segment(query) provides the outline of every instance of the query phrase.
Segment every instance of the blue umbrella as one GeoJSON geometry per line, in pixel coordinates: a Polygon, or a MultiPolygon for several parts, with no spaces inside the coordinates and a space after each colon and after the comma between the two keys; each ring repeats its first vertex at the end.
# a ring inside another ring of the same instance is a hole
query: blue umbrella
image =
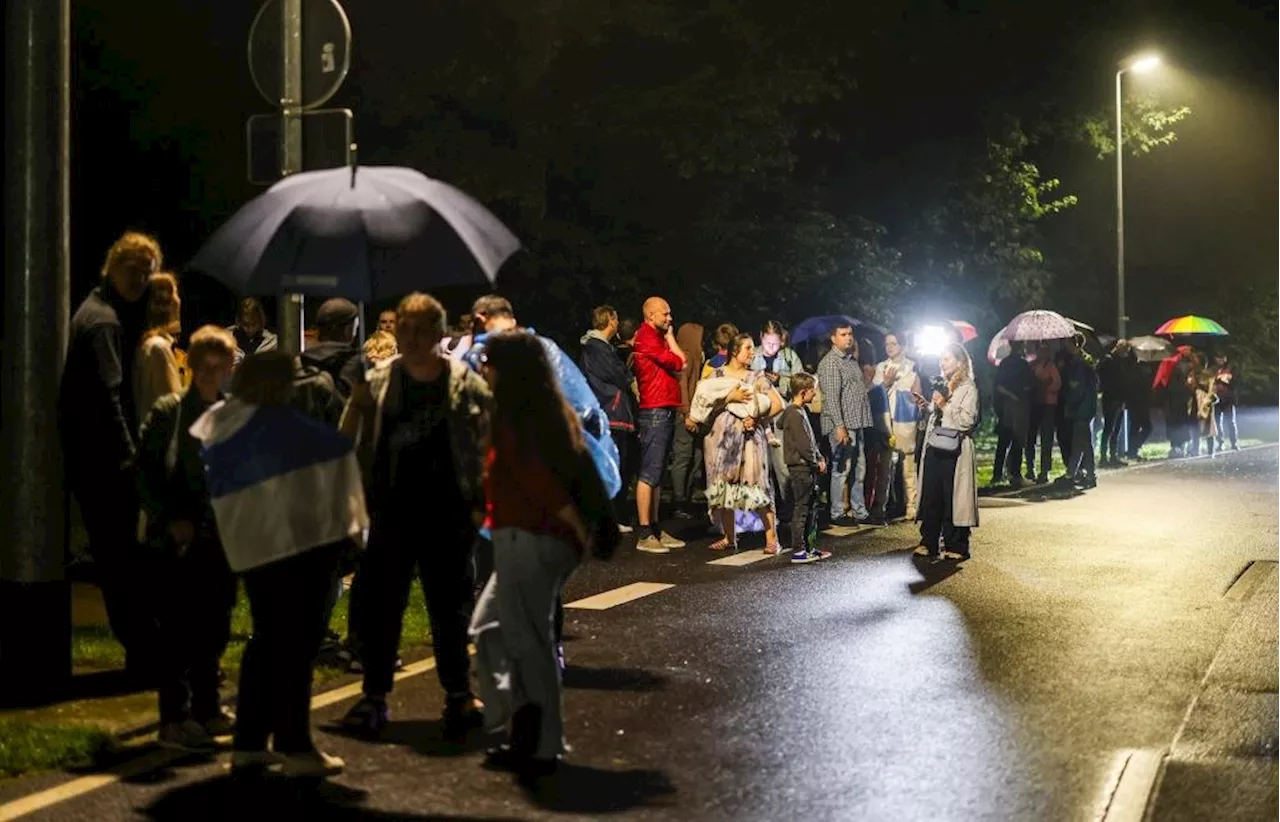
{"type": "Polygon", "coordinates": [[[808,318],[798,324],[790,330],[790,345],[795,346],[812,339],[820,340],[828,338],[834,328],[841,324],[850,325],[856,329],[865,324],[860,321],[846,315],[829,315],[808,318]]]}
{"type": "Polygon", "coordinates": [[[504,261],[519,248],[519,242],[497,218],[465,192],[411,169],[387,166],[364,166],[299,173],[285,178],[240,209],[203,246],[188,266],[212,276],[239,294],[296,293],[320,297],[341,296],[364,302],[447,285],[491,285],[504,261]]]}

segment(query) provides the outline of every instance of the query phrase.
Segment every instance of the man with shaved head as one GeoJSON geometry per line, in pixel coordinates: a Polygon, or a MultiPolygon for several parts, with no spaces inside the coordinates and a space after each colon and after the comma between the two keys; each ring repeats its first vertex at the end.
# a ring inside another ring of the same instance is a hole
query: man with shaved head
{"type": "Polygon", "coordinates": [[[682,400],[679,377],[686,365],[686,356],[677,343],[670,306],[664,299],[655,296],[646,300],[643,306],[643,322],[637,331],[633,346],[633,367],[640,397],[637,423],[641,452],[637,489],[637,520],[639,532],[638,550],[653,553],[667,553],[673,548],[684,547],[684,543],[661,530],[658,519],[661,486],[682,400]]]}

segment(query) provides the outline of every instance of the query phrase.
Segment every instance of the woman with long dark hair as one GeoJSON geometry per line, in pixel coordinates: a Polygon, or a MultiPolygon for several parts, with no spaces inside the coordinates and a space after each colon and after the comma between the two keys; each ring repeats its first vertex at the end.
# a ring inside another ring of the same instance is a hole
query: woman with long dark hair
{"type": "MultiPolygon", "coordinates": [[[[589,542],[589,516],[579,509],[583,480],[594,473],[579,419],[562,394],[541,343],[535,335],[515,332],[490,335],[480,361],[482,373],[492,390],[494,399],[485,479],[488,519],[494,550],[494,571],[485,587],[472,620],[471,633],[477,647],[486,724],[490,731],[510,725],[510,745],[490,752],[491,758],[529,777],[553,772],[563,749],[562,693],[555,638],[557,604],[566,580],[579,563],[589,542]]],[[[601,490],[596,506],[609,506],[601,490]]]]}

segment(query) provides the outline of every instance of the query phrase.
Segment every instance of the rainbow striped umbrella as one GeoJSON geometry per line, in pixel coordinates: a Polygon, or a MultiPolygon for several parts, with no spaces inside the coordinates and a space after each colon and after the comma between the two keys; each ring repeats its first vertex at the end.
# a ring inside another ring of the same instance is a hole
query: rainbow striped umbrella
{"type": "Polygon", "coordinates": [[[1158,335],[1186,335],[1190,334],[1223,335],[1229,335],[1228,331],[1215,321],[1211,319],[1194,315],[1187,315],[1169,320],[1158,328],[1154,333],[1158,335]]]}

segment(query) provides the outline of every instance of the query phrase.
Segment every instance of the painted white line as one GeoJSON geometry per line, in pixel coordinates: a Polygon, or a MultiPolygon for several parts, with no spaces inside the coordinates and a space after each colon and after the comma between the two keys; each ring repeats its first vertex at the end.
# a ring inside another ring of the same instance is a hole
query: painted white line
{"type": "Polygon", "coordinates": [[[1253,561],[1246,569],[1232,584],[1224,594],[1225,599],[1238,602],[1247,599],[1254,590],[1276,570],[1277,565],[1275,561],[1253,561]]]}
{"type": "Polygon", "coordinates": [[[727,555],[717,559],[707,562],[708,565],[738,567],[747,565],[764,560],[776,558],[784,553],[772,554],[766,554],[761,550],[750,550],[727,555]]]}
{"type": "Polygon", "coordinates": [[[604,610],[674,587],[671,583],[637,582],[569,603],[563,607],[567,608],[593,610],[604,610]]]}
{"type": "MultiPolygon", "coordinates": [[[[165,750],[157,750],[120,764],[101,773],[75,779],[49,789],[14,800],[0,806],[0,822],[7,822],[70,800],[118,782],[158,770],[189,755],[165,750]]],[[[313,696],[310,710],[314,711],[363,694],[362,682],[356,682],[313,696]]],[[[407,665],[394,674],[394,681],[400,681],[433,670],[437,665],[433,656],[407,665]]]]}
{"type": "Polygon", "coordinates": [[[1164,763],[1164,752],[1159,750],[1121,751],[1118,757],[1123,760],[1100,817],[1100,822],[1140,822],[1144,819],[1164,763]]]}

